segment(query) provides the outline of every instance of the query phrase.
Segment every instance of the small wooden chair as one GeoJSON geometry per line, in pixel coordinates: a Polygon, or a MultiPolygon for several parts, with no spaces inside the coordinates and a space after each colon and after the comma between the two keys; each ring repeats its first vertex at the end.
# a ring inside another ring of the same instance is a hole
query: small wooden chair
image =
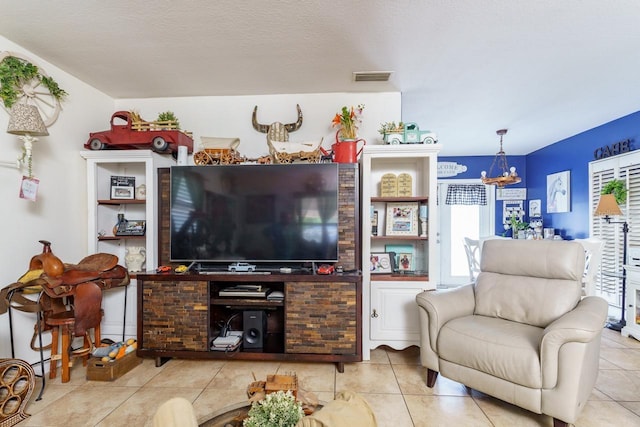
{"type": "Polygon", "coordinates": [[[72,309],[59,313],[53,314],[45,318],[45,323],[52,327],[52,340],[50,370],[50,379],[56,378],[57,372],[57,361],[61,359],[62,375],[62,383],[70,381],[70,368],[72,364],[71,357],[83,357],[83,362],[85,366],[89,355],[94,347],[94,343],[100,343],[100,325],[103,315],[101,307],[102,297],[102,290],[99,285],[94,282],[87,282],[76,285],[73,297],[72,309]],[[71,346],[74,337],[84,336],[83,348],[74,351],[71,346]],[[89,330],[94,329],[94,340],[92,343],[89,330]],[[60,350],[57,343],[61,338],[61,345],[60,350]]]}

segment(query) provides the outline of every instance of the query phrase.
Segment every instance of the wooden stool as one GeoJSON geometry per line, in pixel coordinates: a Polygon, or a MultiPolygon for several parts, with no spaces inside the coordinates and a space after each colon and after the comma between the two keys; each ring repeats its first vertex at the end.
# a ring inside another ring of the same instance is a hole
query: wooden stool
{"type": "Polygon", "coordinates": [[[45,319],[46,324],[52,327],[52,340],[50,370],[50,379],[56,378],[57,372],[57,361],[61,359],[62,373],[62,383],[70,381],[70,368],[72,364],[71,357],[83,357],[83,363],[86,367],[88,358],[94,347],[94,342],[100,344],[100,324],[104,313],[101,308],[102,292],[101,288],[94,282],[87,282],[76,286],[76,290],[73,299],[73,310],[52,314],[45,319]],[[73,337],[84,336],[83,348],[74,351],[71,347],[73,337]],[[89,332],[90,328],[94,330],[94,340],[92,341],[89,332]],[[58,347],[58,340],[61,340],[61,348],[58,347]]]}
{"type": "Polygon", "coordinates": [[[89,331],[85,331],[83,347],[74,351],[71,346],[74,337],[75,319],[73,310],[50,316],[47,320],[47,324],[52,327],[52,340],[50,364],[50,379],[56,378],[57,374],[57,362],[61,359],[62,377],[63,384],[70,381],[70,368],[73,364],[72,357],[83,357],[83,366],[87,365],[88,358],[94,347],[94,343],[99,344],[101,339],[100,332],[100,323],[94,329],[94,339],[92,342],[89,331]],[[58,345],[61,336],[61,341],[60,351],[58,345]]]}

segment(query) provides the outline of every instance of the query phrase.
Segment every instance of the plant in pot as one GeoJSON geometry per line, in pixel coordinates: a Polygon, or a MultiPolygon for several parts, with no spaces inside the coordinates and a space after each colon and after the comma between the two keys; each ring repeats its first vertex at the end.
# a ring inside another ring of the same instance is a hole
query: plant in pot
{"type": "Polygon", "coordinates": [[[358,128],[362,121],[361,117],[363,112],[364,106],[363,104],[359,104],[355,109],[353,106],[349,108],[345,106],[335,115],[332,121],[332,126],[338,128],[337,139],[342,141],[349,140],[353,140],[357,139],[357,134],[358,128]]]}
{"type": "Polygon", "coordinates": [[[625,204],[627,197],[627,191],[624,180],[614,179],[606,184],[602,189],[601,194],[613,194],[615,198],[618,205],[625,204]]]}
{"type": "MultiPolygon", "coordinates": [[[[511,228],[512,234],[512,238],[518,238],[518,232],[526,230],[529,228],[529,224],[526,222],[520,221],[518,217],[513,212],[509,219],[508,226],[507,230],[511,228]]],[[[506,236],[506,229],[502,236],[506,236]]]]}
{"type": "Polygon", "coordinates": [[[279,391],[265,395],[264,399],[253,403],[251,408],[248,413],[248,417],[243,422],[243,426],[248,427],[294,427],[304,415],[301,403],[297,401],[291,391],[279,391]]]}
{"type": "Polygon", "coordinates": [[[169,129],[180,129],[179,121],[175,115],[172,111],[166,111],[158,114],[157,120],[161,127],[165,127],[169,129]]]}

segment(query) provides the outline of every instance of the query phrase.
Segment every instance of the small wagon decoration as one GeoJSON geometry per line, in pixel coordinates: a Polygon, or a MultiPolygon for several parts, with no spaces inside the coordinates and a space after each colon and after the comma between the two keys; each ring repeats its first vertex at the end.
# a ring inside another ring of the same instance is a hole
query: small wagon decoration
{"type": "Polygon", "coordinates": [[[321,146],[323,139],[322,137],[319,141],[303,142],[293,142],[268,140],[269,150],[270,154],[274,160],[274,163],[291,163],[295,160],[306,160],[310,163],[320,163],[322,156],[321,146]]]}
{"type": "Polygon", "coordinates": [[[236,150],[240,143],[239,138],[229,138],[209,137],[201,136],[201,142],[202,150],[195,152],[193,156],[194,163],[197,165],[225,165],[243,163],[246,159],[236,150]]]}

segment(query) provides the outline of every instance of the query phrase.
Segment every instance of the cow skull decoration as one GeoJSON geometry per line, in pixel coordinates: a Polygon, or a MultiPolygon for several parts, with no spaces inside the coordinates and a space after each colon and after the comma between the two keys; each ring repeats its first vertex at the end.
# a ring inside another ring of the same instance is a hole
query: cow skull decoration
{"type": "Polygon", "coordinates": [[[267,141],[276,141],[285,142],[289,140],[289,132],[293,132],[299,129],[302,125],[303,117],[299,104],[296,104],[298,115],[297,121],[293,123],[285,124],[278,122],[271,123],[270,125],[260,124],[257,121],[257,112],[258,106],[256,105],[253,111],[252,120],[253,127],[259,132],[267,134],[267,141]]]}

